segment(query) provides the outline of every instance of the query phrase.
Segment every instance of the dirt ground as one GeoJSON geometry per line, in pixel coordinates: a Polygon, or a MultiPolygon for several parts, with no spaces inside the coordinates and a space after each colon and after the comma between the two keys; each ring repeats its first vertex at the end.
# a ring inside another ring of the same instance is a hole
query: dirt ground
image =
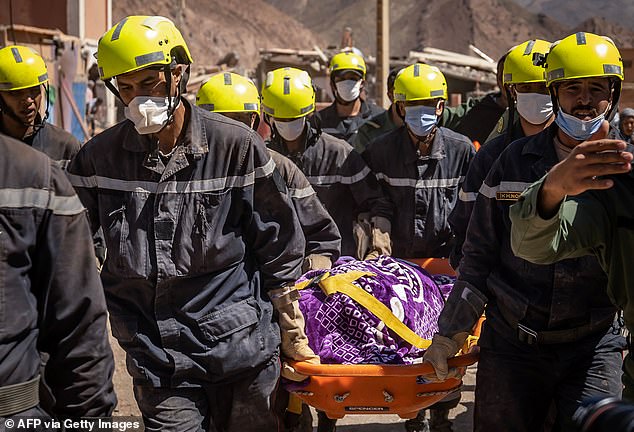
{"type": "Polygon", "coordinates": [[[140,414],[133,395],[132,386],[132,380],[127,372],[125,364],[125,354],[114,337],[110,333],[110,341],[115,359],[115,364],[114,385],[118,400],[118,403],[112,416],[140,416],[140,414]]]}
{"type": "MultiPolygon", "coordinates": [[[[110,338],[116,365],[114,380],[115,389],[118,399],[118,404],[114,416],[140,416],[132,391],[132,381],[126,370],[125,363],[125,354],[111,334],[110,338]]],[[[338,422],[337,432],[404,432],[403,420],[395,415],[348,415],[338,422]]],[[[472,430],[472,417],[475,383],[475,366],[468,368],[464,381],[461,404],[450,412],[450,417],[454,422],[454,432],[466,432],[472,430]]],[[[317,417],[313,409],[313,417],[315,421],[317,417]]],[[[313,425],[316,430],[316,420],[313,425]]]]}

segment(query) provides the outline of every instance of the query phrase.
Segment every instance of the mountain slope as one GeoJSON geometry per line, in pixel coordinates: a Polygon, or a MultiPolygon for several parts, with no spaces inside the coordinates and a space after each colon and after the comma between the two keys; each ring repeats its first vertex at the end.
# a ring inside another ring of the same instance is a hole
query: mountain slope
{"type": "Polygon", "coordinates": [[[634,47],[634,33],[631,31],[624,28],[619,25],[609,21],[604,18],[599,18],[593,17],[583,22],[574,28],[572,32],[583,31],[589,32],[601,35],[606,35],[612,38],[618,48],[625,48],[634,47]]]}
{"type": "MultiPolygon", "coordinates": [[[[471,54],[468,47],[469,43],[474,44],[492,57],[498,57],[512,46],[532,37],[552,39],[561,34],[564,26],[545,16],[531,13],[511,0],[432,0],[425,2],[413,0],[390,1],[391,44],[391,56],[405,56],[410,50],[425,47],[433,47],[471,54]]],[[[348,26],[353,29],[356,46],[366,53],[374,54],[376,27],[376,1],[358,0],[324,0],[317,9],[307,1],[283,0],[265,0],[294,17],[331,44],[338,45],[343,28],[348,26]]]]}
{"type": "Polygon", "coordinates": [[[261,0],[189,0],[180,2],[172,0],[156,0],[149,2],[142,0],[113,0],[113,23],[128,15],[140,14],[149,15],[163,15],[173,20],[181,30],[197,65],[213,65],[228,52],[234,51],[239,55],[241,67],[254,68],[259,61],[258,48],[283,47],[306,49],[312,48],[315,44],[324,46],[323,40],[293,18],[261,0]],[[181,3],[186,3],[185,11],[179,10],[181,3]]]}
{"type": "Polygon", "coordinates": [[[514,0],[519,4],[536,13],[544,13],[561,22],[571,27],[576,26],[589,19],[596,18],[602,18],[609,22],[620,25],[626,29],[631,28],[634,21],[634,2],[631,0],[611,0],[607,1],[587,0],[562,1],[560,0],[514,0]]]}

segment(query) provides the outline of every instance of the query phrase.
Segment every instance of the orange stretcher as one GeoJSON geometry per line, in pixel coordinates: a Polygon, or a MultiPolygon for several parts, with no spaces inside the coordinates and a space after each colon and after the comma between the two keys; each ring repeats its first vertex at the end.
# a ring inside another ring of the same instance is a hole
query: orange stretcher
{"type": "Polygon", "coordinates": [[[431,274],[444,274],[452,276],[456,276],[455,270],[450,266],[448,259],[438,258],[413,258],[407,260],[425,269],[431,274]]]}
{"type": "MultiPolygon", "coordinates": [[[[350,365],[328,364],[316,365],[304,362],[290,361],[291,366],[299,373],[310,377],[308,384],[300,389],[291,390],[292,394],[307,404],[325,412],[329,418],[338,419],[350,414],[396,414],[405,419],[414,418],[420,410],[430,406],[441,400],[450,393],[459,389],[462,384],[461,378],[452,377],[440,382],[425,378],[435,374],[433,367],[427,363],[408,365],[387,365],[365,364],[350,365]]],[[[482,318],[460,354],[448,361],[449,368],[457,368],[459,375],[463,375],[466,367],[477,362],[479,349],[476,345],[482,318]]],[[[410,259],[431,273],[454,275],[454,271],[445,259],[433,259],[410,259]]]]}

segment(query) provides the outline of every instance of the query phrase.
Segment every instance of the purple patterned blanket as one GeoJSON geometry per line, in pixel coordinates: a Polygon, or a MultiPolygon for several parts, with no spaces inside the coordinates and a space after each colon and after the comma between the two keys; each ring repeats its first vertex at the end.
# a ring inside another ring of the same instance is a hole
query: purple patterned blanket
{"type": "MultiPolygon", "coordinates": [[[[425,351],[412,346],[389,329],[378,318],[344,294],[336,293],[327,298],[318,285],[314,284],[301,291],[300,307],[306,319],[306,331],[311,348],[320,356],[322,363],[347,364],[372,363],[379,364],[411,364],[425,351]]],[[[367,291],[384,304],[406,325],[417,334],[429,340],[437,330],[437,320],[451,286],[450,280],[443,276],[440,287],[425,270],[411,263],[383,256],[373,260],[357,261],[347,257],[341,258],[329,272],[334,275],[354,270],[372,272],[377,276],[364,276],[353,283],[367,291]]],[[[320,270],[306,273],[299,281],[307,280],[325,272],[320,270]]]]}

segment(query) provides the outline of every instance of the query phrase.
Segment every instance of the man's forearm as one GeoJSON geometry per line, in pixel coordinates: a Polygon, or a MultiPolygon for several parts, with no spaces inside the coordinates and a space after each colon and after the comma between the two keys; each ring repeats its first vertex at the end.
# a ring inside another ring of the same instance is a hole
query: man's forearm
{"type": "Polygon", "coordinates": [[[553,186],[551,181],[549,181],[549,177],[547,176],[539,192],[537,202],[537,210],[540,217],[544,219],[549,219],[555,216],[560,207],[561,203],[565,198],[565,193],[559,189],[553,186]]]}

